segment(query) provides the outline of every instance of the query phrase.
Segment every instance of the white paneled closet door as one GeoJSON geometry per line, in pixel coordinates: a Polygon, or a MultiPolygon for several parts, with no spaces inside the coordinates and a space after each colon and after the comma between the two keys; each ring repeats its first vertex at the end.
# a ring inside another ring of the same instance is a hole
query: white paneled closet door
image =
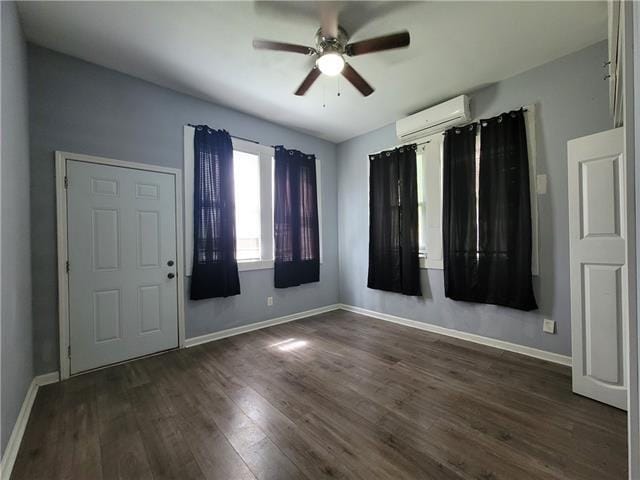
{"type": "Polygon", "coordinates": [[[568,142],[568,178],[569,210],[573,380],[573,392],[627,410],[627,340],[629,315],[628,308],[626,192],[623,128],[618,128],[568,142]]]}

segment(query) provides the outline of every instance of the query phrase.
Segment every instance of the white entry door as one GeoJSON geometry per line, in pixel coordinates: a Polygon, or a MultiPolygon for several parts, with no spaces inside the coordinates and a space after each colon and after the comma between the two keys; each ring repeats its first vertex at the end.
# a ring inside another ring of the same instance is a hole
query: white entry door
{"type": "Polygon", "coordinates": [[[568,145],[568,170],[571,302],[572,329],[573,391],[577,393],[623,409],[627,409],[627,341],[629,316],[628,307],[626,193],[626,168],[624,154],[623,128],[619,128],[570,141],[568,145]]]}
{"type": "Polygon", "coordinates": [[[70,370],[72,374],[178,346],[178,294],[176,274],[176,196],[175,175],[68,160],[67,165],[67,192],[70,370]]]}

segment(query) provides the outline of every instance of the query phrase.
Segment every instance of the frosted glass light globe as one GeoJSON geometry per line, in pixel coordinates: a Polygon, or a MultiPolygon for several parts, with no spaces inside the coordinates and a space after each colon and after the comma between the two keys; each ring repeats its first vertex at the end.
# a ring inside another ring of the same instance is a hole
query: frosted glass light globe
{"type": "Polygon", "coordinates": [[[339,74],[343,70],[345,62],[341,55],[337,53],[327,53],[320,57],[317,61],[317,65],[321,72],[329,76],[335,76],[339,74]]]}

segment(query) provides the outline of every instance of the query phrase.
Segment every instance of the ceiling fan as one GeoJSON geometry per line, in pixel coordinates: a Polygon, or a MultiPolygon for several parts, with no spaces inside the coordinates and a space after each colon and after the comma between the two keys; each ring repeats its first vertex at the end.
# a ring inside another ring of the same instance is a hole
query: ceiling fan
{"type": "Polygon", "coordinates": [[[315,40],[316,48],[301,45],[258,39],[254,39],[253,44],[254,49],[282,51],[302,54],[316,57],[315,65],[294,93],[299,96],[303,96],[322,73],[329,76],[334,76],[341,74],[365,97],[373,93],[374,89],[344,58],[345,55],[350,57],[409,46],[410,42],[410,36],[408,31],[404,31],[347,44],[349,37],[348,33],[340,26],[335,23],[327,28],[322,27],[317,31],[315,40]]]}

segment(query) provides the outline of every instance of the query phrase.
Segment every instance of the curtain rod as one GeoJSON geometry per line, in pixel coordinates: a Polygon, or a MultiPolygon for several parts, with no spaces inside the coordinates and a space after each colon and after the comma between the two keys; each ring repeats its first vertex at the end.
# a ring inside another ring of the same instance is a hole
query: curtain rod
{"type": "MultiPolygon", "coordinates": [[[[256,144],[261,145],[260,142],[255,140],[242,137],[233,135],[230,134],[231,137],[235,139],[245,141],[256,144]]],[[[194,128],[198,126],[193,124],[192,124],[189,123],[186,125],[194,128]]]]}
{"type": "MultiPolygon", "coordinates": [[[[400,148],[405,147],[414,143],[415,142],[410,142],[412,143],[408,143],[394,146],[395,147],[390,147],[384,150],[381,150],[377,152],[370,153],[367,155],[377,155],[386,151],[390,149],[400,148]]],[[[515,110],[522,110],[525,112],[529,111],[529,107],[533,105],[523,105],[515,110]]],[[[419,143],[416,143],[416,147],[422,146],[427,144],[431,142],[431,140],[426,140],[419,143]]],[[[464,126],[473,124],[478,122],[481,120],[476,120],[463,125],[464,126]]],[[[441,135],[444,135],[445,131],[440,132],[441,135]]]]}

